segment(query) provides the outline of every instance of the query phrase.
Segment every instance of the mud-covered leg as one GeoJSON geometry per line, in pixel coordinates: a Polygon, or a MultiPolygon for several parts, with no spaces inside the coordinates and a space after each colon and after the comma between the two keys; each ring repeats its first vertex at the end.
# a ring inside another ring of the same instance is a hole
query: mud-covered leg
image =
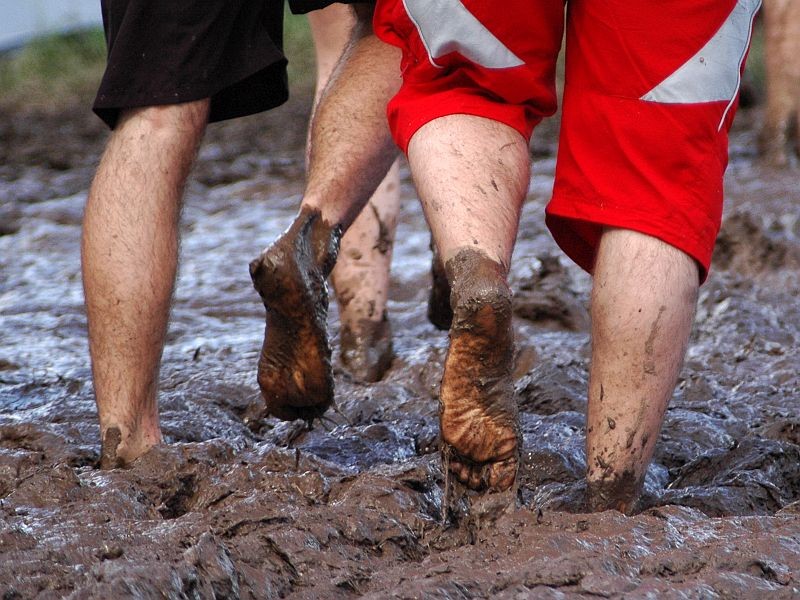
{"type": "Polygon", "coordinates": [[[386,104],[399,85],[399,54],[397,49],[377,40],[371,29],[372,9],[366,5],[357,5],[354,10],[343,5],[333,5],[309,14],[318,65],[315,104],[319,103],[310,132],[308,150],[309,179],[303,205],[316,208],[330,223],[341,223],[347,233],[342,240],[339,260],[331,277],[339,307],[342,364],[355,379],[377,382],[391,365],[393,356],[390,324],[387,311],[390,262],[399,206],[399,170],[396,162],[390,167],[397,151],[389,135],[385,114],[386,104]]]}
{"type": "Polygon", "coordinates": [[[398,167],[396,163],[367,205],[343,238],[338,261],[331,278],[339,307],[341,360],[343,365],[354,378],[361,381],[372,382],[380,380],[391,365],[393,357],[391,325],[388,314],[389,273],[399,205],[398,167]]]}
{"type": "Polygon", "coordinates": [[[640,492],[657,440],[664,415],[681,367],[691,329],[698,290],[698,269],[695,261],[682,252],[658,239],[632,231],[613,229],[603,233],[596,261],[592,297],[592,362],[590,370],[587,424],[587,499],[590,510],[616,509],[626,513],[632,510],[640,492]]]}
{"type": "Polygon", "coordinates": [[[512,385],[513,343],[511,292],[505,281],[505,268],[482,253],[471,249],[463,249],[446,264],[447,277],[452,287],[453,322],[450,331],[450,344],[445,364],[440,397],[440,421],[444,455],[451,473],[471,489],[509,489],[514,482],[519,462],[520,433],[518,427],[518,413],[512,385]]]}
{"type": "Polygon", "coordinates": [[[267,310],[265,336],[258,366],[258,382],[269,414],[285,420],[302,419],[309,421],[323,414],[333,401],[333,379],[331,365],[331,353],[326,326],[328,299],[325,280],[333,267],[341,236],[341,228],[331,226],[324,222],[318,212],[304,209],[289,229],[271,246],[250,264],[250,274],[267,310]]]}
{"type": "MultiPolygon", "coordinates": [[[[355,380],[370,382],[379,381],[391,365],[393,357],[391,328],[387,308],[390,266],[394,236],[399,208],[399,169],[396,161],[364,208],[342,238],[338,261],[331,275],[331,282],[339,308],[341,363],[355,380]]],[[[358,22],[351,8],[342,4],[334,4],[312,12],[308,16],[314,43],[317,69],[315,109],[321,99],[337,63],[343,55],[349,43],[356,47],[368,35],[359,24],[368,15],[362,15],[358,22]]],[[[382,86],[364,85],[350,90],[347,100],[358,104],[371,103],[375,94],[379,96],[384,93],[382,86]]],[[[375,140],[380,139],[384,126],[375,122],[376,130],[375,140]]],[[[380,69],[368,68],[368,73],[374,73],[379,79],[384,76],[380,69]]],[[[335,77],[331,87],[341,87],[342,82],[335,77]]],[[[310,129],[307,148],[310,152],[312,142],[310,129]]],[[[351,52],[348,61],[359,55],[351,52]]]]}
{"type": "Polygon", "coordinates": [[[800,4],[795,0],[764,0],[765,47],[764,58],[766,73],[766,107],[763,128],[760,135],[761,150],[767,160],[778,167],[797,163],[797,156],[800,152],[800,135],[798,131],[800,124],[800,62],[797,58],[800,47],[800,4]]]}
{"type": "Polygon", "coordinates": [[[528,146],[524,138],[510,127],[487,119],[466,115],[451,115],[426,123],[411,139],[408,154],[416,186],[441,259],[444,265],[453,315],[449,347],[440,394],[440,419],[445,465],[453,475],[470,488],[504,490],[513,487],[518,465],[519,446],[518,415],[512,390],[513,344],[511,325],[511,294],[505,281],[529,178],[528,146]]]}

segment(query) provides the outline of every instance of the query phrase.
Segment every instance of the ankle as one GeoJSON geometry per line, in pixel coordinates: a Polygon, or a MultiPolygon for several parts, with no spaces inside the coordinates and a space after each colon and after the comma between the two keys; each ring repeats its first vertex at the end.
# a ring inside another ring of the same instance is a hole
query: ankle
{"type": "Polygon", "coordinates": [[[101,467],[106,468],[120,467],[129,464],[163,441],[162,435],[158,423],[151,424],[140,423],[135,427],[119,424],[109,424],[102,429],[101,440],[101,467]]]}
{"type": "Polygon", "coordinates": [[[384,312],[384,318],[378,321],[363,319],[354,324],[342,324],[340,336],[341,360],[348,372],[357,380],[369,382],[379,381],[390,367],[393,359],[392,334],[390,323],[384,312]]]}
{"type": "Polygon", "coordinates": [[[610,471],[608,469],[598,473],[591,472],[587,473],[587,482],[586,499],[588,509],[592,512],[601,512],[607,510],[616,510],[625,514],[630,514],[635,506],[643,487],[644,477],[637,475],[632,467],[626,469],[610,471]]]}
{"type": "Polygon", "coordinates": [[[309,238],[314,255],[315,261],[326,279],[331,273],[336,263],[343,233],[343,228],[341,224],[331,224],[324,220],[320,215],[313,220],[309,238]]]}
{"type": "Polygon", "coordinates": [[[453,314],[452,327],[454,331],[468,330],[474,333],[491,336],[508,334],[510,339],[511,323],[512,293],[506,282],[505,268],[499,263],[491,259],[482,252],[465,248],[446,264],[447,278],[451,291],[450,301],[453,314]]]}

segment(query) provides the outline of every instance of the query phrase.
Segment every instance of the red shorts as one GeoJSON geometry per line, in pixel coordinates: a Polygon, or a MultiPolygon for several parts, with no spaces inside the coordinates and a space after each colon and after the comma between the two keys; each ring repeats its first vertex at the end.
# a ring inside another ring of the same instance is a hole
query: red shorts
{"type": "MultiPolygon", "coordinates": [[[[601,233],[606,226],[635,230],[661,239],[692,256],[700,265],[704,280],[721,220],[723,174],[727,164],[727,134],[734,115],[742,70],[758,0],[569,0],[566,21],[566,70],[561,132],[553,197],[547,208],[547,224],[560,247],[583,268],[591,272],[601,233]]],[[[399,146],[405,151],[413,134],[428,121],[451,114],[472,114],[506,123],[528,139],[538,121],[556,110],[555,70],[565,22],[563,0],[508,0],[502,3],[473,0],[378,0],[374,25],[378,37],[403,49],[403,86],[388,107],[390,127],[399,146]]]]}

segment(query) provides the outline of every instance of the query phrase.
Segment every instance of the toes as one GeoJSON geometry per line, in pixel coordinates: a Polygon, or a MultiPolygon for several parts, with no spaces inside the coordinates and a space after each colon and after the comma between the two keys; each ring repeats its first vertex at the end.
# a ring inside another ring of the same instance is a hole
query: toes
{"type": "Polygon", "coordinates": [[[485,488],[483,477],[483,468],[475,468],[470,470],[469,475],[469,480],[466,485],[471,489],[476,490],[481,490],[485,488]]]}
{"type": "Polygon", "coordinates": [[[471,471],[470,466],[464,464],[454,459],[451,459],[449,465],[449,470],[456,478],[460,482],[465,485],[469,486],[471,471]]]}
{"type": "Polygon", "coordinates": [[[491,490],[501,492],[510,489],[515,481],[518,468],[518,460],[513,458],[491,463],[475,464],[451,458],[449,462],[449,470],[461,483],[470,489],[476,491],[491,490]]]}
{"type": "Polygon", "coordinates": [[[488,471],[488,484],[489,488],[499,491],[504,491],[509,489],[514,485],[518,470],[518,459],[512,458],[492,464],[488,471]]]}

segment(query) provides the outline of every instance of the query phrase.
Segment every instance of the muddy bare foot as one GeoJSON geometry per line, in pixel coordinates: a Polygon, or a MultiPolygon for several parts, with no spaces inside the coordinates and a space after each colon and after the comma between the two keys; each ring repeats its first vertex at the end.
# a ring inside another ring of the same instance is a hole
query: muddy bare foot
{"type": "Polygon", "coordinates": [[[355,379],[366,382],[374,382],[379,381],[390,367],[393,358],[391,325],[385,314],[383,319],[379,321],[361,319],[356,327],[343,326],[341,332],[341,359],[344,366],[355,379]]]}
{"type": "Polygon", "coordinates": [[[466,248],[446,264],[447,274],[453,290],[453,322],[450,332],[450,345],[446,361],[440,396],[440,421],[445,468],[470,489],[503,491],[513,487],[518,469],[520,440],[517,407],[514,400],[512,381],[513,355],[513,332],[511,324],[511,292],[506,283],[503,268],[480,252],[466,248]]]}
{"type": "Polygon", "coordinates": [[[428,319],[431,323],[439,329],[445,331],[449,329],[452,323],[453,313],[450,302],[451,291],[444,266],[432,241],[431,248],[433,255],[431,267],[432,283],[431,291],[429,296],[427,313],[428,319]]]}
{"type": "Polygon", "coordinates": [[[157,435],[143,436],[130,435],[124,436],[120,428],[113,426],[107,428],[102,436],[101,445],[100,468],[106,470],[125,467],[161,443],[160,430],[157,435]]]}
{"type": "Polygon", "coordinates": [[[267,309],[265,335],[258,367],[258,381],[268,414],[284,420],[302,419],[310,421],[324,413],[333,401],[333,378],[331,364],[331,353],[326,327],[328,296],[325,280],[334,266],[341,236],[341,228],[331,226],[324,222],[318,212],[304,209],[285,233],[259,257],[250,263],[250,275],[267,309]]]}

